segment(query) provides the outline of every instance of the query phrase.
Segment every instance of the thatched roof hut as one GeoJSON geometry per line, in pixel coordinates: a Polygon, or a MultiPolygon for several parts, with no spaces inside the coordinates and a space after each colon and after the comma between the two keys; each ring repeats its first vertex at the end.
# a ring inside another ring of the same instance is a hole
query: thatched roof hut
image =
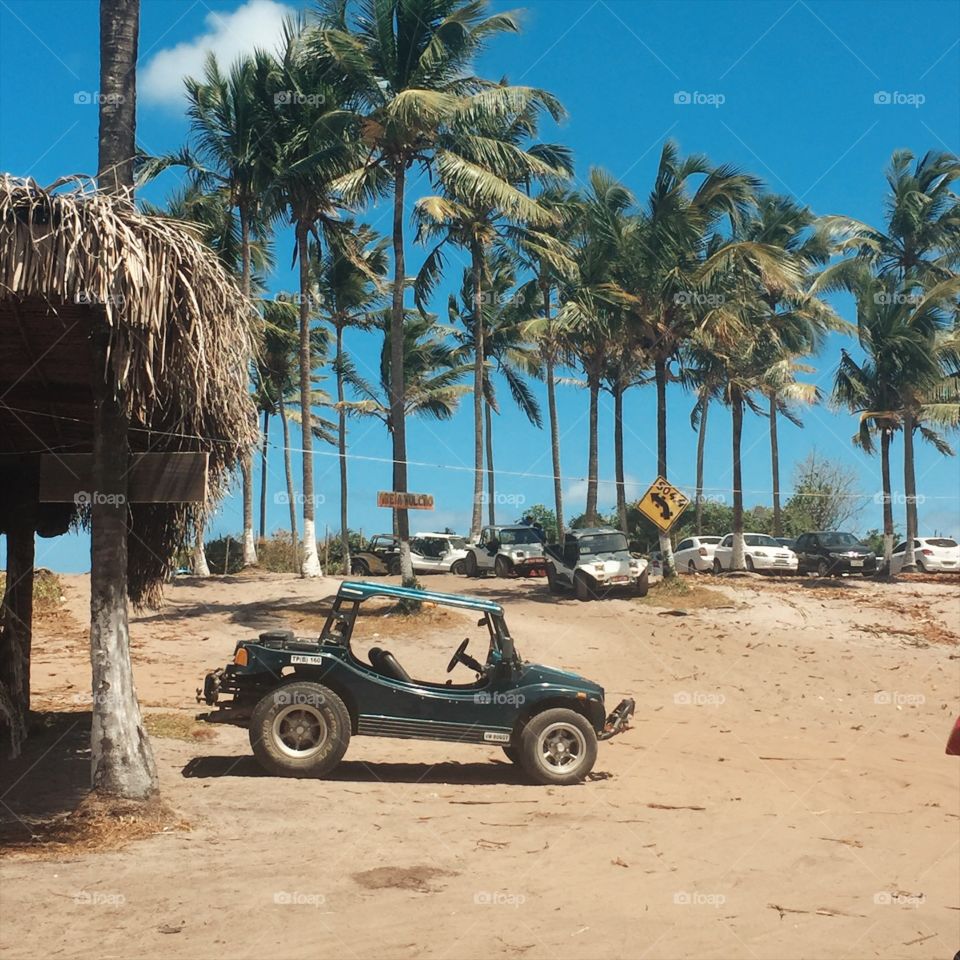
{"type": "Polygon", "coordinates": [[[250,306],[215,255],[182,223],[139,214],[128,198],[94,191],[92,182],[70,177],[43,189],[33,181],[0,176],[0,531],[7,539],[7,575],[0,626],[0,726],[7,726],[15,753],[24,735],[29,693],[34,535],[58,536],[90,513],[81,498],[42,503],[41,492],[41,475],[50,465],[89,462],[95,472],[104,461],[105,438],[94,410],[97,396],[120,402],[128,448],[108,456],[122,467],[114,475],[126,486],[126,474],[146,460],[164,469],[173,454],[207,453],[206,487],[200,458],[199,495],[142,497],[128,505],[126,581],[129,597],[137,604],[155,604],[179,546],[183,545],[206,510],[224,491],[231,471],[256,439],[256,412],[248,390],[252,324],[250,306]],[[97,436],[100,453],[92,456],[97,436]]]}
{"type": "MultiPolygon", "coordinates": [[[[0,455],[0,490],[22,477],[25,462],[40,454],[90,452],[92,412],[90,322],[95,310],[110,326],[110,362],[126,401],[132,452],[208,451],[210,500],[220,496],[241,453],[256,440],[256,414],[247,390],[251,348],[249,307],[215,255],[182,223],[140,215],[130,203],[89,189],[79,178],[66,178],[44,189],[32,181],[3,176],[0,180],[0,455]]],[[[155,601],[174,554],[194,520],[199,507],[180,504],[133,505],[129,545],[129,593],[135,603],[155,601]]],[[[41,506],[38,531],[45,536],[64,531],[77,510],[41,506]]],[[[6,530],[8,500],[0,496],[0,534],[6,530]]]]}

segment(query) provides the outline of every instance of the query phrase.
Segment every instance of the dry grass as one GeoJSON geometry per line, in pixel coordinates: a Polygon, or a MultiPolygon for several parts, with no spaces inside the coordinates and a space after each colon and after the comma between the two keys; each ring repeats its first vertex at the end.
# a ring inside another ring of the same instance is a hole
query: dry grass
{"type": "MultiPolygon", "coordinates": [[[[33,592],[34,616],[41,617],[60,612],[63,593],[62,585],[59,577],[49,569],[39,568],[34,571],[33,592]]],[[[6,573],[0,573],[0,597],[5,593],[6,581],[6,573]]]]}
{"type": "Polygon", "coordinates": [[[0,835],[0,852],[6,857],[18,859],[52,859],[57,860],[83,853],[99,853],[122,848],[131,842],[159,834],[189,829],[190,825],[157,798],[145,803],[101,798],[91,793],[70,813],[46,819],[20,818],[0,835]]]}
{"type": "Polygon", "coordinates": [[[738,606],[720,591],[703,586],[697,582],[692,583],[681,577],[674,577],[652,584],[646,597],[636,599],[635,603],[661,608],[682,610],[701,609],[734,608],[738,606]]]}
{"type": "Polygon", "coordinates": [[[193,716],[181,713],[165,712],[149,712],[144,714],[144,725],[149,735],[153,737],[182,740],[189,742],[212,739],[216,736],[216,731],[207,725],[197,722],[193,716]]]}

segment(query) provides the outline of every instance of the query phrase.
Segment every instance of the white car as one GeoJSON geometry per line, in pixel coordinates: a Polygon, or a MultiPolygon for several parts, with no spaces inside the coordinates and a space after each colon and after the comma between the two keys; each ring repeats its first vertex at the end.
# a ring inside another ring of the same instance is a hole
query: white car
{"type": "MultiPolygon", "coordinates": [[[[960,571],[960,546],[953,538],[940,538],[922,537],[914,540],[915,561],[919,570],[926,572],[960,571]]],[[[903,541],[894,547],[891,559],[891,574],[897,573],[903,565],[906,549],[906,541],[903,541]]]]}
{"type": "Polygon", "coordinates": [[[676,571],[693,573],[713,570],[714,549],[720,544],[722,538],[718,536],[693,536],[680,541],[674,553],[676,571]]]}
{"type": "MultiPolygon", "coordinates": [[[[794,552],[778,543],[773,537],[764,534],[744,533],[744,553],[746,569],[750,571],[759,571],[797,573],[798,559],[794,552]]],[[[733,534],[727,534],[714,549],[713,569],[716,574],[731,568],[733,548],[733,534]]]]}
{"type": "Polygon", "coordinates": [[[450,572],[458,575],[465,572],[464,559],[467,554],[467,545],[464,538],[452,534],[427,532],[416,534],[410,541],[414,572],[450,572]]]}

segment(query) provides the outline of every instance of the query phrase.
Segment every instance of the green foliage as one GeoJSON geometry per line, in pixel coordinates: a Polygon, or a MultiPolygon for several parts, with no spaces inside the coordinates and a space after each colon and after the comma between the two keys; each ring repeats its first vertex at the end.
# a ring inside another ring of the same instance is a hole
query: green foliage
{"type": "Polygon", "coordinates": [[[524,510],[523,521],[538,524],[542,527],[548,542],[553,543],[558,541],[557,521],[555,511],[541,504],[536,504],[524,510]]]}
{"type": "Polygon", "coordinates": [[[205,543],[205,550],[207,563],[211,573],[219,575],[238,573],[243,567],[242,556],[242,541],[235,536],[228,535],[205,543]]]}

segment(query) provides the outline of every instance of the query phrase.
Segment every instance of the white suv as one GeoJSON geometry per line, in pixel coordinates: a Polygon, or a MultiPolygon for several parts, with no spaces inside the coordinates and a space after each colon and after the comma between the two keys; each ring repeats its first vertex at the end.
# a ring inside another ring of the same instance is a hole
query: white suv
{"type": "Polygon", "coordinates": [[[674,552],[675,569],[679,572],[687,572],[692,573],[710,571],[713,567],[713,560],[715,547],[720,544],[722,538],[718,536],[696,536],[686,538],[680,542],[674,552]]]}

